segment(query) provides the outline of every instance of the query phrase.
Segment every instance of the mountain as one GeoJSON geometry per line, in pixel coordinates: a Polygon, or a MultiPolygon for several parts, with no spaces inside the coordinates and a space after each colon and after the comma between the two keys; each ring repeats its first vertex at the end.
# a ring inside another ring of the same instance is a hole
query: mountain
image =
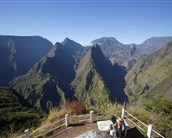
{"type": "Polygon", "coordinates": [[[68,38],[67,38],[61,43],[56,43],[52,48],[49,53],[32,67],[26,75],[20,76],[15,78],[10,84],[10,86],[19,92],[24,98],[28,100],[30,104],[34,105],[36,108],[46,112],[52,107],[57,106],[64,105],[67,100],[77,100],[86,101],[90,103],[98,103],[108,101],[117,101],[122,103],[124,101],[128,101],[127,97],[123,90],[125,82],[118,81],[121,77],[120,72],[123,76],[124,79],[124,72],[126,73],[125,69],[116,64],[112,66],[108,59],[106,59],[98,45],[93,46],[92,48],[86,47],[86,48],[68,38]]]}
{"type": "Polygon", "coordinates": [[[32,124],[32,125],[35,124],[35,125],[39,123],[39,118],[40,120],[43,116],[43,114],[39,112],[32,108],[32,107],[22,96],[18,94],[15,90],[6,88],[0,88],[0,127],[0,138],[2,133],[3,135],[2,137],[20,129],[23,129],[27,127],[32,124]],[[6,130],[10,130],[8,131],[6,130]],[[10,131],[11,130],[11,132],[10,131]]]}
{"type": "Polygon", "coordinates": [[[141,44],[137,45],[137,48],[140,53],[144,55],[148,55],[158,50],[168,43],[172,41],[172,37],[170,36],[168,37],[153,37],[146,40],[141,44]]]}
{"type": "Polygon", "coordinates": [[[123,45],[123,44],[119,42],[116,38],[112,37],[101,37],[103,38],[99,38],[92,41],[91,43],[95,44],[96,43],[100,45],[105,43],[109,43],[110,45],[114,44],[119,45],[123,45]]]}
{"type": "Polygon", "coordinates": [[[169,42],[172,41],[172,37],[171,36],[167,37],[153,37],[146,40],[141,44],[135,45],[137,44],[124,44],[120,42],[113,37],[103,37],[95,40],[90,43],[97,44],[99,44],[100,47],[105,56],[113,63],[117,63],[120,65],[124,66],[129,70],[135,65],[137,61],[141,59],[155,51],[160,49],[161,48],[169,42]]]}
{"type": "Polygon", "coordinates": [[[112,37],[103,37],[92,42],[94,46],[90,47],[84,47],[74,41],[67,38],[61,43],[57,43],[53,46],[51,48],[48,54],[35,63],[26,74],[16,77],[9,83],[10,87],[15,89],[20,94],[32,105],[41,111],[48,112],[49,109],[55,106],[60,106],[65,104],[67,100],[79,100],[94,104],[99,104],[100,102],[113,101],[117,101],[121,103],[124,101],[128,101],[128,97],[130,101],[136,101],[139,97],[143,97],[149,94],[154,95],[151,97],[170,97],[171,84],[166,82],[170,81],[171,59],[171,53],[165,52],[167,48],[170,51],[171,42],[160,50],[153,53],[144,59],[140,60],[145,56],[139,52],[138,45],[133,44],[127,45],[121,43],[112,37]],[[161,86],[163,89],[162,93],[152,91],[156,91],[161,86]],[[165,83],[169,85],[165,87],[165,83]],[[125,76],[127,73],[126,79],[125,81],[125,76]],[[128,96],[126,96],[125,91],[128,96]]]}
{"type": "Polygon", "coordinates": [[[32,66],[34,64],[44,56],[47,54],[50,49],[52,45],[53,44],[49,41],[39,36],[2,36],[1,34],[0,39],[0,79],[0,86],[7,86],[7,85],[12,79],[18,75],[22,75],[29,71],[29,70],[32,66]]]}
{"type": "Polygon", "coordinates": [[[10,86],[17,90],[22,96],[29,101],[29,103],[33,105],[39,109],[46,112],[53,106],[57,106],[65,104],[67,99],[76,99],[73,95],[73,91],[71,89],[70,84],[75,77],[75,69],[77,66],[77,64],[87,50],[79,44],[73,41],[68,38],[67,38],[61,43],[56,43],[51,49],[48,54],[33,66],[26,75],[20,76],[14,79],[10,84],[10,86]]]}
{"type": "Polygon", "coordinates": [[[143,100],[156,99],[160,99],[158,98],[165,97],[172,98],[172,91],[171,93],[172,87],[172,42],[169,42],[169,43],[156,52],[154,52],[144,59],[140,61],[135,65],[133,69],[128,72],[126,76],[126,82],[127,84],[125,90],[128,95],[129,96],[131,101],[135,101],[137,100],[143,103],[143,100]]]}
{"type": "Polygon", "coordinates": [[[91,42],[91,43],[95,44],[99,44],[100,47],[104,55],[114,64],[115,63],[119,63],[117,64],[125,66],[130,69],[133,65],[134,62],[134,64],[137,63],[132,61],[136,61],[140,58],[140,56],[137,52],[136,45],[134,44],[123,44],[118,41],[113,37],[104,37],[97,39],[91,42]],[[131,63],[132,62],[132,65],[131,63]]]}
{"type": "Polygon", "coordinates": [[[107,58],[106,59],[102,52],[100,48],[96,43],[86,54],[82,59],[76,71],[76,76],[71,85],[72,85],[75,95],[76,98],[82,101],[86,101],[87,103],[98,104],[103,103],[101,102],[116,101],[123,103],[121,102],[127,101],[127,99],[126,95],[122,92],[117,90],[117,87],[115,87],[115,76],[115,72],[114,68],[107,58]]]}

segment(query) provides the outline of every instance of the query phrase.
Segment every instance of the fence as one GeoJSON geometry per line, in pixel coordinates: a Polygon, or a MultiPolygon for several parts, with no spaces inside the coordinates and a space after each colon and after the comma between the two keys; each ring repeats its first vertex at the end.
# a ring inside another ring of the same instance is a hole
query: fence
{"type": "Polygon", "coordinates": [[[50,124],[43,126],[40,127],[30,133],[29,129],[25,130],[25,134],[21,136],[17,137],[20,138],[29,138],[31,137],[38,138],[43,135],[47,135],[54,131],[59,129],[61,128],[65,128],[65,118],[63,118],[61,119],[56,121],[50,124]]]}
{"type": "Polygon", "coordinates": [[[151,124],[147,125],[131,114],[123,109],[122,110],[123,113],[121,114],[126,117],[125,118],[133,124],[145,134],[146,132],[146,136],[149,138],[166,138],[160,134],[151,128],[153,128],[153,125],[151,124]]]}
{"type": "MultiPolygon", "coordinates": [[[[46,137],[51,135],[56,131],[64,130],[64,129],[68,127],[72,124],[87,123],[92,123],[100,119],[97,115],[97,118],[93,111],[90,111],[90,114],[79,115],[75,116],[71,116],[68,114],[65,115],[65,118],[63,118],[51,124],[44,126],[40,127],[32,132],[30,133],[28,129],[26,130],[24,135],[17,137],[20,138],[28,138],[32,137],[37,138],[44,136],[46,136],[46,137]]],[[[145,134],[146,134],[147,138],[154,138],[158,136],[158,138],[166,138],[151,128],[153,128],[153,126],[152,124],[147,125],[134,116],[128,112],[123,108],[121,113],[121,117],[124,118],[128,121],[129,121],[133,124],[145,134]]],[[[118,110],[117,112],[119,112],[118,110]]]]}
{"type": "Polygon", "coordinates": [[[52,123],[44,126],[42,126],[31,132],[30,133],[29,129],[25,130],[25,134],[22,135],[16,138],[31,138],[29,137],[39,138],[44,136],[45,137],[52,135],[55,131],[59,131],[64,130],[64,129],[72,124],[89,123],[87,122],[93,123],[94,121],[94,112],[92,111],[90,111],[90,114],[86,114],[82,115],[71,116],[68,114],[65,115],[65,118],[63,118],[52,123]]]}

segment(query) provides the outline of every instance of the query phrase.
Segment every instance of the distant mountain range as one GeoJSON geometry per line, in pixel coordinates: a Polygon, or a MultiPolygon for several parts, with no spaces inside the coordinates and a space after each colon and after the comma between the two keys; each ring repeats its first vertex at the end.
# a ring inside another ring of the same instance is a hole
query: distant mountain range
{"type": "Polygon", "coordinates": [[[117,63],[124,66],[128,69],[131,69],[137,61],[156,51],[163,47],[167,43],[172,41],[172,37],[153,37],[144,41],[143,43],[138,45],[134,44],[124,44],[112,37],[102,37],[91,42],[94,44],[99,44],[100,47],[105,56],[113,63],[117,63]]]}
{"type": "Polygon", "coordinates": [[[112,37],[104,37],[97,39],[91,42],[94,44],[98,44],[100,47],[105,56],[113,63],[117,63],[121,65],[125,65],[125,62],[130,60],[134,58],[136,58],[137,53],[136,49],[136,45],[134,44],[126,45],[121,43],[114,38],[112,37]]]}
{"type": "Polygon", "coordinates": [[[144,41],[142,44],[137,45],[137,47],[138,51],[144,55],[148,55],[158,50],[168,43],[172,41],[172,36],[167,36],[169,37],[153,37],[144,41]]]}
{"type": "MultiPolygon", "coordinates": [[[[169,76],[168,80],[165,75],[163,76],[161,72],[167,72],[170,77],[171,70],[170,65],[171,57],[169,53],[165,52],[166,53],[160,52],[167,47],[170,49],[171,45],[172,37],[154,37],[145,41],[145,42],[139,45],[133,44],[123,44],[112,37],[103,37],[92,41],[93,46],[84,47],[76,42],[67,38],[61,43],[58,42],[54,45],[46,39],[37,36],[29,37],[0,36],[0,63],[1,67],[0,72],[0,86],[9,86],[13,88],[25,98],[30,104],[43,111],[47,112],[51,107],[63,105],[69,100],[78,100],[93,104],[99,104],[103,102],[116,101],[121,103],[130,101],[131,102],[135,101],[138,99],[142,100],[144,96],[148,95],[153,98],[164,97],[162,96],[172,97],[170,92],[166,89],[163,89],[163,94],[158,93],[156,88],[160,87],[165,87],[166,82],[172,80],[169,76]],[[143,79],[147,76],[155,77],[156,79],[143,79]],[[163,68],[159,71],[159,66],[161,59],[163,68]],[[151,67],[155,68],[153,74],[151,73],[151,67]],[[159,83],[156,82],[157,77],[159,77],[159,83]],[[165,46],[167,42],[169,46],[165,46]],[[168,72],[165,71],[169,68],[168,72]],[[161,53],[160,55],[155,53],[161,53]],[[154,51],[159,50],[158,52],[154,51]]],[[[172,85],[168,83],[168,88],[172,85]]]]}

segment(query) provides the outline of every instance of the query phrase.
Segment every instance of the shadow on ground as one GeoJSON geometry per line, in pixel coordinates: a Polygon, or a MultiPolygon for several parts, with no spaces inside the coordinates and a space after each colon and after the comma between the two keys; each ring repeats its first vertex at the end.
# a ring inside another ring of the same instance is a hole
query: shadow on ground
{"type": "Polygon", "coordinates": [[[86,124],[82,123],[77,123],[79,124],[75,123],[77,124],[70,124],[71,128],[72,127],[84,126],[86,124]]]}
{"type": "Polygon", "coordinates": [[[127,133],[127,137],[125,138],[147,138],[135,127],[133,128],[128,129],[127,133]]]}

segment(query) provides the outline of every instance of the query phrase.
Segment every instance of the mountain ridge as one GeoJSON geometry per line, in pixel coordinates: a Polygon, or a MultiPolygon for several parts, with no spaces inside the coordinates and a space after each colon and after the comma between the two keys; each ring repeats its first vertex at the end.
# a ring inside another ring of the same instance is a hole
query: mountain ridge
{"type": "Polygon", "coordinates": [[[76,71],[76,75],[75,79],[72,83],[72,84],[75,89],[76,93],[78,93],[82,95],[84,95],[80,93],[89,93],[90,95],[85,97],[91,99],[93,103],[100,103],[99,100],[102,102],[105,101],[117,101],[123,103],[125,100],[127,103],[127,97],[126,99],[125,94],[120,91],[121,92],[118,92],[115,90],[113,82],[115,82],[114,76],[114,72],[113,67],[108,59],[106,59],[102,52],[100,48],[97,44],[96,44],[92,46],[92,47],[86,54],[81,61],[79,65],[79,69],[76,71]],[[96,83],[100,85],[98,85],[96,86],[96,83]],[[101,95],[103,94],[104,96],[101,95]],[[95,95],[96,93],[96,97],[95,95]]]}
{"type": "Polygon", "coordinates": [[[163,46],[171,41],[172,41],[172,36],[160,36],[158,37],[152,37],[146,40],[142,43],[138,45],[137,46],[138,50],[144,55],[148,55],[151,54],[151,53],[156,51],[163,47],[163,46]]]}
{"type": "MultiPolygon", "coordinates": [[[[10,84],[10,86],[17,90],[20,93],[33,105],[42,110],[47,112],[51,106],[57,106],[61,104],[65,104],[68,99],[83,100],[83,98],[77,96],[78,91],[74,88],[77,87],[74,82],[76,81],[78,85],[83,84],[76,80],[77,73],[78,75],[78,70],[82,70],[82,75],[83,73],[89,71],[85,78],[87,82],[86,83],[87,86],[83,86],[88,90],[93,77],[95,78],[99,84],[103,85],[103,88],[102,92],[104,93],[102,97],[106,102],[110,100],[114,101],[115,100],[119,102],[127,101],[127,98],[123,92],[124,91],[116,92],[112,82],[114,81],[113,72],[113,67],[108,59],[105,58],[99,46],[96,45],[89,49],[81,60],[76,68],[75,67],[76,62],[75,57],[76,53],[83,48],[79,49],[74,49],[69,51],[68,45],[63,45],[57,42],[57,45],[53,46],[51,51],[47,55],[47,56],[43,58],[33,66],[27,74],[14,79],[10,84]],[[82,64],[87,64],[86,60],[90,66],[86,67],[87,65],[82,64]],[[51,91],[51,96],[46,94],[51,91]],[[53,100],[55,96],[57,100],[53,100]],[[104,96],[108,98],[104,99],[104,96]],[[92,68],[89,67],[92,66],[92,68]]],[[[98,86],[94,85],[96,90],[92,93],[96,93],[95,91],[99,89],[95,87],[102,87],[102,86],[98,86]]],[[[95,102],[93,99],[89,102],[95,102]]],[[[93,97],[98,101],[97,97],[93,97]]]]}
{"type": "MultiPolygon", "coordinates": [[[[86,71],[85,78],[80,77],[85,84],[82,88],[84,92],[88,91],[93,86],[95,87],[94,92],[98,89],[104,90],[105,92],[106,101],[110,100],[120,102],[127,101],[127,97],[124,92],[124,88],[127,81],[125,82],[124,78],[127,72],[131,70],[135,64],[143,58],[140,54],[138,50],[138,46],[134,44],[127,45],[120,42],[114,38],[110,37],[104,37],[94,41],[95,45],[92,47],[84,47],[78,43],[74,41],[67,38],[60,43],[58,42],[54,45],[51,48],[47,53],[47,54],[34,64],[30,70],[24,75],[16,77],[10,84],[10,86],[16,89],[25,98],[33,105],[38,108],[47,112],[51,107],[57,106],[65,104],[67,100],[77,100],[79,90],[80,82],[75,79],[79,73],[81,77],[86,71]],[[100,85],[101,83],[102,87],[96,88],[96,83],[93,82],[92,79],[100,85]],[[103,48],[109,48],[106,54],[103,48]],[[95,43],[100,43],[101,43],[98,47],[95,43]],[[53,100],[55,96],[57,99],[53,100]],[[51,93],[52,96],[48,95],[51,93]],[[111,61],[110,63],[109,58],[111,61]]],[[[16,52],[11,41],[10,49],[12,50],[11,58],[12,60],[16,52]]],[[[11,62],[15,65],[15,61],[11,60],[11,62]]],[[[145,85],[144,89],[147,89],[147,85],[143,84],[145,85]]],[[[86,98],[89,102],[90,97],[86,98]]]]}
{"type": "Polygon", "coordinates": [[[45,55],[47,54],[51,47],[52,43],[49,41],[39,36],[26,36],[21,37],[17,36],[4,36],[0,35],[0,56],[1,60],[0,65],[1,66],[0,73],[0,78],[4,78],[0,80],[0,85],[3,86],[7,86],[9,82],[10,81],[15,77],[18,75],[21,75],[26,73],[31,67],[34,63],[35,63],[45,55]]]}
{"type": "Polygon", "coordinates": [[[80,60],[74,57],[78,54],[77,52],[84,50],[82,46],[79,44],[72,41],[68,39],[68,43],[56,43],[52,48],[47,55],[35,64],[25,76],[22,76],[17,78],[12,81],[10,85],[13,87],[20,93],[28,100],[32,100],[30,103],[40,109],[47,112],[52,106],[57,106],[60,104],[65,104],[66,100],[69,99],[75,99],[73,96],[73,92],[70,87],[70,82],[74,79],[75,75],[75,68],[76,60],[80,60]],[[69,47],[69,43],[76,44],[72,46],[74,47],[69,47]],[[51,91],[51,95],[47,94],[51,91]],[[53,99],[56,98],[56,100],[53,99]],[[28,93],[29,95],[26,94],[28,93]]]}
{"type": "MultiPolygon", "coordinates": [[[[172,86],[171,81],[171,77],[168,77],[172,75],[171,69],[172,71],[172,61],[171,63],[172,55],[172,42],[169,42],[168,44],[163,47],[159,50],[151,54],[146,58],[137,63],[133,69],[127,74],[126,79],[127,83],[126,90],[129,95],[133,95],[133,97],[138,98],[139,96],[141,97],[145,97],[144,99],[149,96],[152,98],[158,98],[163,97],[167,94],[164,93],[168,92],[168,89],[172,89],[169,87],[172,86]],[[132,89],[133,91],[133,92],[131,91],[132,89]]],[[[172,98],[169,93],[167,95],[172,98]]]]}

